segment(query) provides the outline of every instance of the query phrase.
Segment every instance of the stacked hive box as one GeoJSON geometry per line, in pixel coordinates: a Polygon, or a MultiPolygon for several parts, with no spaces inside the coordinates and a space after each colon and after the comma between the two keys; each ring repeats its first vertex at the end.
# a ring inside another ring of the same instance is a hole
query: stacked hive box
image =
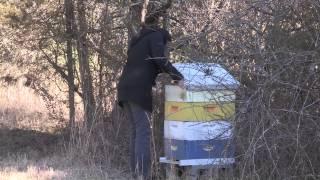
{"type": "Polygon", "coordinates": [[[238,87],[239,83],[226,71],[219,64],[196,64],[185,63],[183,64],[174,64],[179,71],[184,75],[185,79],[186,89],[181,89],[179,86],[167,85],[165,89],[165,115],[164,130],[165,158],[162,159],[178,162],[180,166],[199,165],[225,165],[234,163],[234,146],[232,142],[233,136],[233,128],[232,121],[235,115],[235,95],[234,90],[238,87]]]}

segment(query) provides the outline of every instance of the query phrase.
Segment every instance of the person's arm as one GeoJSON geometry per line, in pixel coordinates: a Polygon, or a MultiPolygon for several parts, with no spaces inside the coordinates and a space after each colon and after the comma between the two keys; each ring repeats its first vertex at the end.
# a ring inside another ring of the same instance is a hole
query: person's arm
{"type": "Polygon", "coordinates": [[[183,76],[169,61],[165,56],[165,45],[163,41],[163,36],[161,32],[154,32],[151,38],[150,39],[150,45],[149,43],[150,49],[150,56],[152,56],[148,59],[150,60],[157,65],[156,66],[161,70],[159,71],[163,72],[168,73],[171,77],[173,80],[178,81],[183,80],[184,77],[183,76]]]}

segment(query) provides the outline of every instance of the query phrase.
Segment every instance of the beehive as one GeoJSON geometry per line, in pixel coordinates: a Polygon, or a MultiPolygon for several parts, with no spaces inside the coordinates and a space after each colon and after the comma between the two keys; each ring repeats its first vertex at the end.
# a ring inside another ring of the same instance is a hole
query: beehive
{"type": "Polygon", "coordinates": [[[233,124],[233,120],[235,116],[235,89],[239,86],[239,82],[232,77],[227,71],[217,64],[207,64],[182,63],[173,65],[185,76],[185,80],[186,90],[174,85],[167,85],[165,88],[165,115],[164,130],[165,158],[169,160],[178,161],[183,161],[185,165],[204,165],[217,164],[215,165],[229,164],[234,162],[233,124]]]}

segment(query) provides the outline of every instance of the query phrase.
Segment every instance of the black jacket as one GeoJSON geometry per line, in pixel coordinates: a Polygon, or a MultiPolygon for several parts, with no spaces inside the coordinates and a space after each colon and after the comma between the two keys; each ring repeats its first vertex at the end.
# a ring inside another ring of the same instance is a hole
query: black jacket
{"type": "Polygon", "coordinates": [[[165,29],[149,28],[143,28],[138,36],[132,39],[128,49],[128,58],[119,81],[117,89],[118,91],[118,101],[121,106],[122,102],[129,101],[134,103],[140,106],[144,109],[150,112],[152,111],[152,87],[155,83],[155,79],[159,73],[164,72],[169,74],[173,80],[179,80],[184,79],[182,75],[167,59],[164,54],[165,49],[165,45],[167,41],[170,37],[169,33],[165,29]]]}

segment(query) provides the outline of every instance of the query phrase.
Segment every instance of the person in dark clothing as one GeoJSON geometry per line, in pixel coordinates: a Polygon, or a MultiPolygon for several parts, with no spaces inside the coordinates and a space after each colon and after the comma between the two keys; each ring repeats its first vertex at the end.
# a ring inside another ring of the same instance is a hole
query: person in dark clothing
{"type": "Polygon", "coordinates": [[[154,28],[144,27],[141,31],[139,37],[133,39],[130,45],[128,52],[128,57],[127,62],[123,70],[118,86],[118,98],[119,102],[126,101],[130,101],[137,104],[147,111],[152,112],[152,98],[151,94],[152,86],[155,85],[155,80],[158,74],[162,72],[169,73],[173,80],[180,80],[184,78],[176,69],[167,59],[164,54],[166,46],[167,41],[170,40],[170,35],[166,30],[154,28]]]}
{"type": "Polygon", "coordinates": [[[124,68],[117,87],[118,93],[118,101],[120,106],[122,106],[127,113],[132,125],[130,152],[130,163],[131,171],[138,176],[142,176],[145,180],[150,178],[150,138],[151,134],[150,119],[150,114],[152,111],[152,86],[155,85],[155,79],[159,73],[168,73],[172,79],[179,83],[177,84],[183,87],[183,76],[168,60],[165,56],[165,53],[167,42],[171,40],[170,34],[165,30],[155,26],[150,26],[146,25],[141,30],[137,37],[132,38],[128,50],[128,58],[124,68]]]}

